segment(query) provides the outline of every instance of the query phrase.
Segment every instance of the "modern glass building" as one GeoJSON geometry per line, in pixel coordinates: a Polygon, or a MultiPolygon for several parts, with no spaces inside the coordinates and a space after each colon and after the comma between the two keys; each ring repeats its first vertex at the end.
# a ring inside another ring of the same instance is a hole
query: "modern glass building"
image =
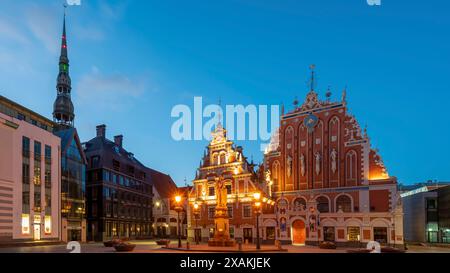
{"type": "Polygon", "coordinates": [[[437,184],[420,187],[402,194],[402,198],[404,215],[405,238],[407,242],[434,243],[450,243],[450,212],[449,208],[450,194],[450,186],[444,184],[436,183],[437,184]]]}
{"type": "Polygon", "coordinates": [[[62,241],[86,241],[85,199],[86,179],[86,161],[82,147],[75,128],[68,129],[55,132],[55,134],[61,138],[61,207],[62,229],[62,241]]]}

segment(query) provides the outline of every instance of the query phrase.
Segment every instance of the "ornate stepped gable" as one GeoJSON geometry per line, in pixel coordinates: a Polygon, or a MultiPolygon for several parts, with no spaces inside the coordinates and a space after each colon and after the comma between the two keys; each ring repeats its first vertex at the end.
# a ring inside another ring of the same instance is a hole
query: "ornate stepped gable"
{"type": "Polygon", "coordinates": [[[331,92],[327,93],[328,100],[320,101],[318,95],[312,88],[307,95],[303,104],[299,106],[297,101],[294,102],[295,109],[282,116],[279,130],[272,137],[271,142],[265,151],[266,159],[266,169],[270,172],[276,191],[303,190],[321,188],[365,185],[374,180],[384,180],[390,178],[378,152],[370,147],[370,139],[367,134],[367,130],[362,131],[357,119],[347,111],[346,90],[342,93],[342,101],[330,102],[331,92]]]}
{"type": "Polygon", "coordinates": [[[211,141],[205,150],[203,157],[197,170],[196,177],[193,183],[194,186],[191,192],[190,197],[194,200],[210,200],[207,202],[214,202],[216,196],[210,194],[211,188],[214,188],[219,181],[225,181],[226,186],[230,188],[228,193],[233,196],[229,203],[233,203],[244,198],[250,197],[256,189],[260,191],[259,186],[256,182],[258,179],[253,162],[249,162],[243,153],[243,148],[235,145],[227,139],[226,131],[220,122],[212,133],[212,137],[211,141]]]}
{"type": "Polygon", "coordinates": [[[254,174],[254,167],[253,163],[248,163],[247,159],[243,154],[243,147],[233,145],[233,142],[228,140],[226,136],[226,131],[220,123],[216,127],[215,131],[212,134],[212,139],[204,154],[202,161],[200,163],[200,167],[197,173],[197,179],[207,178],[211,174],[215,174],[220,175],[225,173],[238,174],[254,174]]]}

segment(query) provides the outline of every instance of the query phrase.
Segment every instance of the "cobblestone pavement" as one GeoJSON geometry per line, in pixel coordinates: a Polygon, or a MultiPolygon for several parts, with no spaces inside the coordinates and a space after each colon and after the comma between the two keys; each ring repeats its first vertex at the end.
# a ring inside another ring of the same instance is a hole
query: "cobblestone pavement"
{"type": "MultiPolygon", "coordinates": [[[[20,247],[0,248],[0,253],[68,253],[72,250],[68,250],[66,245],[49,245],[47,246],[20,247]]],[[[263,245],[261,250],[270,251],[264,253],[345,253],[349,249],[339,248],[335,250],[326,250],[311,246],[299,246],[287,245],[282,247],[288,251],[280,252],[276,251],[274,246],[267,246],[263,245]]],[[[134,241],[133,243],[137,245],[133,253],[183,253],[184,251],[169,249],[165,249],[158,245],[153,241],[134,241]]],[[[81,253],[117,253],[113,248],[105,248],[102,243],[81,244],[81,253]]],[[[450,248],[419,246],[409,246],[408,253],[450,253],[450,248]]],[[[203,244],[198,246],[194,244],[195,245],[191,245],[191,251],[186,253],[205,253],[204,249],[213,250],[225,250],[222,248],[210,248],[203,244]]],[[[251,252],[256,249],[255,245],[244,245],[242,249],[246,252],[251,252]]],[[[169,247],[176,248],[176,241],[169,247]]],[[[183,240],[183,247],[186,248],[186,242],[183,240]]],[[[230,248],[230,250],[237,250],[237,246],[234,248],[230,248]]]]}

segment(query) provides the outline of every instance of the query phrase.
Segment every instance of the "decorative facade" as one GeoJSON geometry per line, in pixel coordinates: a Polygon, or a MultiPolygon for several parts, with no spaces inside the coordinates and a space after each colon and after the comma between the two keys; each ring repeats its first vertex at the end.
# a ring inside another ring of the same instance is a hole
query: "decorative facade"
{"type": "Polygon", "coordinates": [[[342,95],[342,101],[330,102],[331,92],[328,92],[326,101],[321,101],[314,89],[314,70],[311,79],[311,88],[303,104],[299,106],[298,101],[294,102],[295,109],[287,114],[282,113],[279,129],[265,153],[265,167],[267,180],[270,184],[273,197],[277,202],[275,214],[264,214],[264,227],[277,227],[276,238],[284,243],[305,244],[317,244],[323,241],[332,241],[338,244],[362,243],[375,240],[388,244],[403,245],[403,228],[401,202],[397,193],[397,179],[389,175],[377,150],[372,148],[366,129],[362,130],[356,118],[348,112],[345,89],[342,95]]]}
{"type": "Polygon", "coordinates": [[[60,159],[61,139],[52,133],[54,123],[42,116],[0,95],[0,225],[0,242],[13,242],[49,240],[59,241],[60,237],[60,184],[61,176],[59,166],[60,159]]]}
{"type": "MultiPolygon", "coordinates": [[[[192,181],[193,187],[189,195],[188,218],[188,238],[193,241],[197,240],[207,242],[214,237],[215,231],[215,217],[217,204],[218,200],[217,196],[225,196],[226,194],[226,202],[228,233],[229,237],[237,241],[248,242],[254,241],[256,237],[256,230],[255,217],[253,214],[253,193],[261,191],[253,163],[249,163],[243,152],[243,148],[239,146],[237,148],[232,141],[227,140],[226,131],[219,122],[212,134],[212,140],[206,149],[196,174],[196,178],[192,181]],[[223,185],[223,193],[217,194],[218,183],[223,185]],[[196,214],[194,210],[194,204],[198,203],[199,208],[196,214]]],[[[220,200],[225,200],[225,198],[221,197],[220,200]]]]}

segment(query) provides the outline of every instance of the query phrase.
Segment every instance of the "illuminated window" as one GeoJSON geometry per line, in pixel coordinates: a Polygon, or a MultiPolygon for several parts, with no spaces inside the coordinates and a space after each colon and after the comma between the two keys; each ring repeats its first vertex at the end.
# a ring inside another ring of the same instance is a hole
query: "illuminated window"
{"type": "Polygon", "coordinates": [[[45,225],[44,223],[45,233],[47,235],[51,235],[52,230],[51,227],[51,216],[45,216],[45,225]]]}
{"type": "Polygon", "coordinates": [[[356,227],[352,226],[347,228],[347,240],[350,241],[360,241],[360,227],[356,227]]]}
{"type": "Polygon", "coordinates": [[[40,186],[41,184],[41,172],[40,163],[39,161],[35,161],[34,170],[34,176],[33,181],[35,186],[40,186]]]}
{"type": "Polygon", "coordinates": [[[30,233],[30,216],[27,214],[22,214],[22,234],[25,235],[29,235],[30,233]]]}

